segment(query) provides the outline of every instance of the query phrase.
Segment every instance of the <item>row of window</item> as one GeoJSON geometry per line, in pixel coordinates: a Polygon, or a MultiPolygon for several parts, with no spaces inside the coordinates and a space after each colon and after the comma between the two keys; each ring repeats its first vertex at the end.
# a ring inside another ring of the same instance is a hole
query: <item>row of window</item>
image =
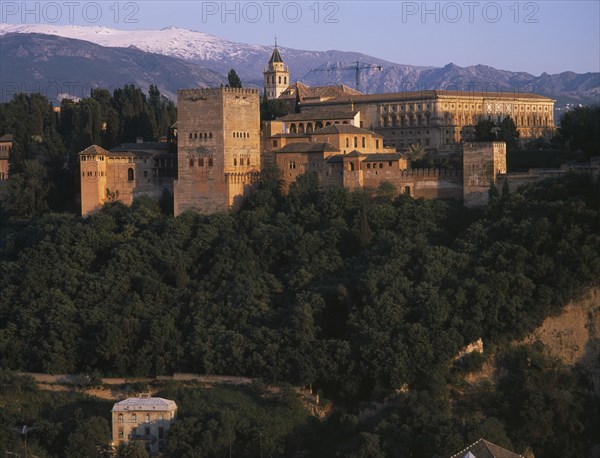
{"type": "MultiPolygon", "coordinates": [[[[356,148],[358,147],[358,137],[355,136],[353,139],[353,147],[356,148]]],[[[361,142],[362,148],[366,148],[366,139],[365,137],[361,137],[361,142]]],[[[346,137],[345,141],[345,145],[348,149],[349,145],[349,139],[350,138],[346,137]]],[[[377,146],[376,146],[378,149],[378,142],[377,140],[377,146]]]]}
{"type": "MultiPolygon", "coordinates": [[[[130,417],[129,415],[129,420],[132,422],[137,422],[137,414],[135,413],[131,413],[130,417]]],[[[119,413],[117,418],[118,422],[124,422],[124,414],[120,413],[119,413]]],[[[148,413],[144,415],[144,421],[149,422],[150,422],[151,418],[149,413],[148,415],[148,413]]],[[[160,420],[164,420],[164,414],[160,413],[158,419],[160,420]]]]}
{"type": "Polygon", "coordinates": [[[212,139],[213,135],[212,132],[208,132],[198,133],[199,132],[191,133],[190,131],[189,135],[189,139],[212,139]]]}
{"type": "MultiPolygon", "coordinates": [[[[158,438],[160,439],[164,439],[164,428],[159,426],[158,431],[158,438]]],[[[118,438],[120,439],[124,439],[124,428],[120,427],[118,430],[118,438]]],[[[151,434],[151,429],[148,427],[144,427],[143,430],[143,435],[148,436],[151,434]]],[[[134,428],[134,429],[131,430],[131,435],[135,435],[138,430],[134,428]]],[[[141,436],[141,427],[139,433],[141,436]]]]}
{"type": "MultiPolygon", "coordinates": [[[[239,158],[239,164],[241,166],[247,165],[248,167],[250,164],[250,158],[239,158]]],[[[233,165],[236,166],[238,165],[238,159],[234,157],[233,161],[233,165]]]]}
{"type": "Polygon", "coordinates": [[[233,138],[250,138],[250,133],[248,132],[233,132],[232,134],[233,138]]]}
{"type": "Polygon", "coordinates": [[[313,122],[308,122],[305,127],[305,123],[291,123],[289,127],[289,133],[309,133],[327,126],[339,124],[344,124],[346,125],[350,123],[347,121],[341,121],[326,122],[324,127],[322,122],[318,121],[314,123],[314,129],[313,126],[313,122]]]}
{"type": "MultiPolygon", "coordinates": [[[[203,158],[199,158],[198,161],[198,166],[200,167],[204,167],[205,165],[205,159],[203,158]]],[[[206,162],[208,166],[208,167],[212,167],[214,164],[213,159],[211,156],[206,162]]],[[[196,162],[195,163],[195,159],[190,159],[189,161],[189,165],[190,167],[194,167],[196,162]]]]}
{"type": "Polygon", "coordinates": [[[103,155],[98,156],[90,155],[83,155],[80,157],[80,161],[84,162],[87,161],[92,161],[96,160],[97,157],[99,161],[103,161],[105,160],[105,156],[103,155]]]}
{"type": "Polygon", "coordinates": [[[266,78],[266,82],[267,84],[270,83],[275,84],[278,80],[278,84],[287,84],[287,76],[283,76],[279,75],[277,80],[275,76],[268,76],[267,74],[266,78]]]}

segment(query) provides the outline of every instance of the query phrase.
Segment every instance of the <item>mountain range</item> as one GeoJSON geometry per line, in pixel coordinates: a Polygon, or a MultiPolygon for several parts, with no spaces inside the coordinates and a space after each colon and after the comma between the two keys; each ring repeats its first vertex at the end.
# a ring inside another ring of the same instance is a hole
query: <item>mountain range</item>
{"type": "MultiPolygon", "coordinates": [[[[216,86],[226,83],[226,73],[233,67],[246,85],[262,88],[262,73],[274,47],[232,42],[209,34],[173,27],[157,30],[120,30],[97,26],[23,25],[3,24],[0,33],[0,82],[2,86],[1,100],[9,99],[16,88],[46,88],[50,99],[61,94],[88,96],[90,86],[113,87],[132,82],[146,90],[153,83],[167,96],[174,98],[178,88],[216,86]],[[75,90],[72,85],[75,81],[78,85],[75,90]]],[[[513,72],[482,65],[460,67],[451,63],[441,68],[416,66],[395,63],[360,53],[333,50],[327,51],[310,51],[278,47],[289,69],[292,81],[299,80],[310,85],[343,84],[355,87],[355,66],[371,67],[359,70],[359,90],[368,93],[436,89],[480,91],[533,92],[557,99],[557,108],[569,104],[587,104],[600,103],[600,73],[577,74],[572,72],[536,76],[523,72],[513,72]]]]}

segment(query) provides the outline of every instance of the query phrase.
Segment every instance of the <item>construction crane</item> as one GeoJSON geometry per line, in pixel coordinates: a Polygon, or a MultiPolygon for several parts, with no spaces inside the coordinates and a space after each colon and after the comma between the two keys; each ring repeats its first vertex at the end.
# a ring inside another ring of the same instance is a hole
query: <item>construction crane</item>
{"type": "Polygon", "coordinates": [[[325,71],[329,72],[339,70],[343,71],[348,70],[355,70],[355,88],[358,92],[360,83],[359,76],[360,70],[369,69],[377,69],[381,71],[384,68],[380,65],[364,63],[359,61],[355,61],[352,66],[336,66],[324,68],[315,68],[310,70],[310,72],[320,72],[325,71]]]}

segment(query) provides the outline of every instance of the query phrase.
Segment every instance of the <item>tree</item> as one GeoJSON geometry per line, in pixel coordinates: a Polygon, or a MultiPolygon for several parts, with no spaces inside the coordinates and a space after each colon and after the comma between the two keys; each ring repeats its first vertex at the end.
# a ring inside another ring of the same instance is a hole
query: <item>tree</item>
{"type": "Polygon", "coordinates": [[[109,442],[111,433],[108,421],[102,417],[94,416],[84,420],[79,419],[77,429],[69,435],[67,448],[64,455],[75,458],[87,458],[100,456],[99,450],[109,442]]]}
{"type": "Polygon", "coordinates": [[[560,122],[559,137],[564,147],[573,152],[580,150],[584,153],[586,158],[588,158],[599,153],[598,145],[600,145],[600,105],[588,107],[578,107],[566,113],[562,118],[560,122]]]}
{"type": "Polygon", "coordinates": [[[234,69],[231,69],[228,74],[228,86],[232,88],[242,88],[242,82],[241,80],[234,69]]]}
{"type": "Polygon", "coordinates": [[[499,129],[497,135],[498,140],[505,142],[508,150],[517,148],[518,144],[519,133],[513,120],[510,116],[506,116],[499,124],[499,129]]]}
{"type": "Polygon", "coordinates": [[[497,138],[495,132],[494,133],[495,123],[490,120],[480,120],[475,127],[475,140],[479,142],[486,142],[495,141],[497,138]]]}
{"type": "Polygon", "coordinates": [[[426,152],[423,146],[419,143],[414,143],[409,146],[407,153],[411,161],[416,161],[420,160],[424,158],[426,154],[426,152]]]}
{"type": "Polygon", "coordinates": [[[0,194],[0,202],[6,211],[21,218],[30,219],[37,217],[48,210],[48,197],[51,187],[47,182],[47,175],[44,166],[35,160],[25,160],[21,171],[15,174],[10,174],[6,185],[2,190],[2,194],[0,194]]]}

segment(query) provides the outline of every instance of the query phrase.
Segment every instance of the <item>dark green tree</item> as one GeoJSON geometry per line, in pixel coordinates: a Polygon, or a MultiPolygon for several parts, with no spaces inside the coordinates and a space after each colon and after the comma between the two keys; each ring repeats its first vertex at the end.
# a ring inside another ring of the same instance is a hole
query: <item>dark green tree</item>
{"type": "Polygon", "coordinates": [[[490,120],[480,120],[475,127],[475,140],[481,142],[497,141],[497,138],[494,129],[496,127],[494,122],[490,120]]]}
{"type": "Polygon", "coordinates": [[[498,127],[497,137],[499,141],[505,141],[508,150],[512,150],[518,147],[519,132],[513,120],[510,116],[506,116],[500,123],[498,127]]]}
{"type": "Polygon", "coordinates": [[[228,86],[232,88],[242,88],[242,82],[238,75],[234,69],[231,69],[228,74],[228,86]]]}

